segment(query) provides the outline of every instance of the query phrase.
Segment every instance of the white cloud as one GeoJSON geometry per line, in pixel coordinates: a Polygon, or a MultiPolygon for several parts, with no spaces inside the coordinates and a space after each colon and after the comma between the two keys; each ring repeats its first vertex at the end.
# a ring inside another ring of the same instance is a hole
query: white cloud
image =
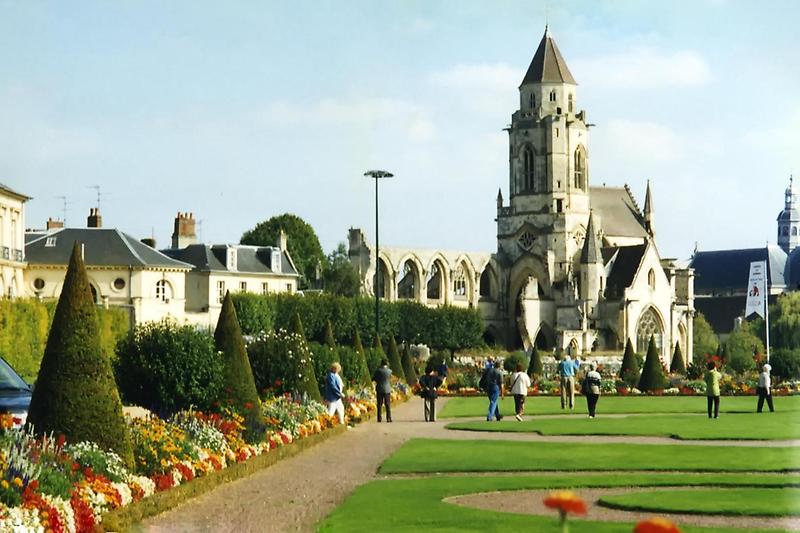
{"type": "Polygon", "coordinates": [[[663,51],[650,47],[635,47],[625,52],[576,60],[570,64],[571,70],[581,84],[595,88],[612,88],[620,91],[667,88],[694,87],[705,85],[712,80],[711,70],[706,61],[699,53],[691,50],[683,50],[672,52],[663,51]]]}
{"type": "Polygon", "coordinates": [[[602,131],[597,133],[596,137],[600,137],[608,150],[620,157],[632,161],[669,161],[683,158],[686,154],[687,147],[684,140],[673,130],[663,125],[657,123],[644,121],[634,121],[622,119],[612,119],[602,131]]]}
{"type": "Polygon", "coordinates": [[[433,86],[447,89],[458,102],[470,111],[493,117],[508,117],[509,111],[517,107],[517,87],[524,73],[517,69],[503,63],[495,64],[459,64],[443,71],[432,74],[428,80],[433,86]]]}

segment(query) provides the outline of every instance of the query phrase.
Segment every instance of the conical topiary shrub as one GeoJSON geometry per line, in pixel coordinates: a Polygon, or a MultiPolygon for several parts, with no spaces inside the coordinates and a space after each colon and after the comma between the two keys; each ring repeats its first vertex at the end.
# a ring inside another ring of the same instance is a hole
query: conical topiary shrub
{"type": "Polygon", "coordinates": [[[392,334],[389,338],[388,359],[390,367],[394,375],[403,380],[408,381],[405,375],[401,359],[399,353],[395,338],[392,334]]]}
{"type": "Polygon", "coordinates": [[[385,354],[380,337],[376,336],[374,340],[373,347],[375,350],[382,354],[385,354]]]}
{"type": "Polygon", "coordinates": [[[326,323],[324,337],[324,343],[327,347],[332,348],[336,348],[336,344],[330,320],[327,320],[326,323]]]}
{"type": "MultiPolygon", "coordinates": [[[[298,367],[301,375],[301,388],[298,392],[306,394],[308,398],[321,403],[322,400],[314,369],[313,362],[310,358],[300,360],[298,367]]],[[[301,336],[303,344],[306,342],[303,325],[298,313],[295,313],[292,318],[292,332],[301,336]]]]}
{"type": "Polygon", "coordinates": [[[629,386],[634,386],[639,380],[639,365],[630,339],[628,339],[626,345],[620,370],[620,379],[624,381],[629,386]]]}
{"type": "Polygon", "coordinates": [[[411,355],[409,343],[406,342],[402,353],[401,360],[404,373],[407,382],[410,386],[414,386],[418,383],[418,379],[411,355]]]}
{"type": "Polygon", "coordinates": [[[686,374],[686,368],[681,349],[680,345],[677,341],[675,347],[670,367],[670,373],[682,375],[686,374]]]}
{"type": "Polygon", "coordinates": [[[228,291],[225,296],[214,335],[216,349],[221,352],[224,362],[224,375],[222,391],[222,405],[229,404],[245,418],[246,432],[245,436],[250,443],[259,440],[265,428],[261,415],[259,399],[251,367],[230,293],[228,291]]]}
{"type": "Polygon", "coordinates": [[[535,345],[532,348],[529,365],[527,370],[527,374],[531,377],[537,376],[541,376],[543,372],[543,366],[540,354],[535,345]]]}
{"type": "Polygon", "coordinates": [[[659,389],[663,389],[666,383],[666,379],[656,345],[654,336],[651,334],[643,370],[638,386],[639,390],[643,392],[655,390],[659,389]]]}
{"type": "Polygon", "coordinates": [[[371,377],[364,348],[361,339],[358,329],[356,330],[353,339],[353,348],[360,358],[359,366],[362,370],[363,376],[362,374],[360,382],[362,386],[369,386],[371,382],[371,377]]]}
{"type": "Polygon", "coordinates": [[[115,451],[130,468],[134,463],[130,437],[122,412],[122,406],[113,374],[109,357],[101,348],[97,315],[79,244],[75,242],[60,297],[55,312],[28,413],[27,422],[39,434],[64,435],[70,444],[85,441],[95,442],[101,449],[115,451]]]}

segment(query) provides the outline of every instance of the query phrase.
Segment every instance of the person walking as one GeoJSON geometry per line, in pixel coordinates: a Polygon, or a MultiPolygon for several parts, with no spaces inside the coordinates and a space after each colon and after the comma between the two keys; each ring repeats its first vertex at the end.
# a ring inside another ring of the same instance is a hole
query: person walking
{"type": "Polygon", "coordinates": [[[518,421],[522,421],[522,417],[524,410],[524,404],[531,382],[530,377],[523,370],[523,365],[518,363],[516,367],[516,372],[512,375],[511,382],[511,393],[514,397],[515,407],[515,417],[518,421]]]}
{"type": "Polygon", "coordinates": [[[714,419],[718,418],[720,402],[720,381],[721,375],[714,362],[710,361],[707,364],[707,371],[704,378],[706,385],[707,406],[708,418],[712,418],[712,405],[713,407],[713,417],[714,419]]]}
{"type": "Polygon", "coordinates": [[[763,364],[762,371],[759,375],[757,390],[758,397],[757,410],[758,413],[762,413],[764,401],[766,400],[770,412],[774,412],[773,400],[771,393],[771,378],[770,374],[771,370],[771,365],[767,364],[763,364]]]}
{"type": "Polygon", "coordinates": [[[487,421],[495,420],[499,421],[503,419],[499,409],[499,399],[505,396],[505,392],[502,374],[500,370],[500,362],[496,361],[491,367],[487,368],[481,380],[484,384],[483,387],[487,394],[489,401],[489,407],[487,417],[487,421]]]}
{"type": "Polygon", "coordinates": [[[601,391],[601,375],[597,372],[595,363],[591,363],[589,366],[589,371],[584,378],[584,384],[583,389],[587,399],[587,403],[589,418],[595,418],[596,411],[596,407],[601,391]]]}
{"type": "Polygon", "coordinates": [[[575,373],[580,365],[579,359],[572,361],[570,355],[565,355],[558,365],[558,370],[560,378],[561,398],[561,409],[565,409],[568,404],[570,410],[574,410],[575,378],[575,373]]]}
{"type": "Polygon", "coordinates": [[[344,391],[343,382],[339,374],[342,368],[338,361],[331,364],[325,383],[324,400],[326,401],[328,410],[328,416],[333,416],[334,412],[338,415],[339,423],[344,425],[345,421],[345,414],[343,401],[344,391]]]}
{"type": "Polygon", "coordinates": [[[392,372],[388,365],[388,361],[383,359],[373,375],[372,380],[376,383],[377,409],[377,421],[382,422],[382,406],[385,407],[387,422],[392,422],[391,409],[391,380],[392,372]]]}
{"type": "Polygon", "coordinates": [[[424,402],[424,418],[426,422],[434,422],[436,418],[435,413],[435,402],[438,395],[438,388],[442,385],[443,381],[432,364],[430,364],[426,367],[425,374],[418,380],[421,388],[420,392],[424,402]]]}

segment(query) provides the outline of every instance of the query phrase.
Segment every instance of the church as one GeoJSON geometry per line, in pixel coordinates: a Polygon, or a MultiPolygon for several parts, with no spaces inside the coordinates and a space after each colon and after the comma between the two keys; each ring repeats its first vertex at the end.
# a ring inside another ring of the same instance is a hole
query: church
{"type": "Polygon", "coordinates": [[[655,208],[650,183],[641,209],[628,187],[592,187],[587,111],[579,110],[577,83],[547,28],[519,87],[519,109],[513,112],[509,133],[509,178],[506,202],[501,188],[497,197],[497,250],[493,253],[446,252],[382,248],[377,258],[360,229],[350,229],[350,258],[360,273],[364,292],[393,300],[409,297],[427,305],[453,304],[478,308],[485,321],[487,339],[512,348],[536,348],[580,355],[621,351],[629,339],[638,353],[645,353],[650,336],[654,337],[663,362],[668,365],[677,344],[687,361],[692,358],[692,324],[694,312],[693,269],[660,256],[656,244],[655,208]]]}

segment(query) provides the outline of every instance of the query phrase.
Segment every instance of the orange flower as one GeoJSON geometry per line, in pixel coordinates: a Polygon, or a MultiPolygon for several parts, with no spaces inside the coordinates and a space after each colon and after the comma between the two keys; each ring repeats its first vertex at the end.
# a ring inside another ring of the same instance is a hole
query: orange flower
{"type": "Polygon", "coordinates": [[[558,491],[550,494],[544,501],[546,507],[557,510],[561,513],[566,514],[570,513],[574,514],[583,515],[587,513],[587,508],[586,504],[578,495],[571,491],[558,491]]]}
{"type": "Polygon", "coordinates": [[[681,533],[680,529],[673,523],[666,519],[659,517],[655,517],[650,519],[637,523],[634,529],[634,533],[681,533]]]}

